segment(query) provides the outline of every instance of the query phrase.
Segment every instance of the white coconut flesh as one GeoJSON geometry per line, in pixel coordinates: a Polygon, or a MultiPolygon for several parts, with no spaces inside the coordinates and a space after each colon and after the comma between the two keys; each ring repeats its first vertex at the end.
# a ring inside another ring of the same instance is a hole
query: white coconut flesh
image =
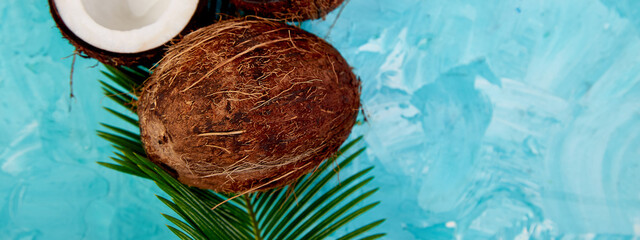
{"type": "Polygon", "coordinates": [[[97,48],[116,53],[137,53],[156,48],[168,42],[180,33],[190,21],[198,6],[198,0],[54,0],[58,12],[60,17],[69,30],[79,38],[89,44],[97,48]]]}

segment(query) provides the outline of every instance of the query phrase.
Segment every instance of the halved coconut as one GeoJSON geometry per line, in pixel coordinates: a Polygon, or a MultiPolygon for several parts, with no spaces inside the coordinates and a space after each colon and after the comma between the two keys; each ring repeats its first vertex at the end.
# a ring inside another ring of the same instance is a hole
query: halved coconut
{"type": "Polygon", "coordinates": [[[130,65],[142,63],[149,63],[160,58],[163,52],[163,46],[181,34],[186,34],[202,22],[202,12],[206,10],[208,1],[203,0],[67,0],[48,0],[50,5],[50,11],[61,33],[75,46],[78,53],[83,53],[106,64],[113,65],[130,65]]]}

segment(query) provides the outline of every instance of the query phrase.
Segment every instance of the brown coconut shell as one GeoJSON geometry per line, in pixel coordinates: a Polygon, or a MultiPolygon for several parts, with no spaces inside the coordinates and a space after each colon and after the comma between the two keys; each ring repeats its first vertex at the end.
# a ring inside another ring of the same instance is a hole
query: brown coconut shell
{"type": "Polygon", "coordinates": [[[208,0],[200,0],[197,8],[192,18],[180,34],[163,46],[137,53],[117,53],[98,48],[84,41],[72,32],[65,24],[60,16],[54,0],[48,0],[51,14],[57,26],[64,38],[68,40],[76,49],[76,54],[83,57],[89,58],[93,58],[104,64],[115,66],[151,65],[158,61],[163,55],[169,43],[178,41],[183,36],[200,27],[211,22],[207,20],[206,15],[208,0]]]}
{"type": "Polygon", "coordinates": [[[179,43],[171,47],[146,84],[138,104],[142,142],[150,159],[170,172],[180,181],[188,185],[223,192],[244,193],[286,185],[314,169],[325,159],[333,155],[347,138],[356,120],[359,107],[360,82],[352,72],[350,67],[337,50],[321,39],[301,29],[278,22],[242,19],[225,21],[203,28],[188,35],[179,43]]]}
{"type": "Polygon", "coordinates": [[[342,4],[344,0],[230,0],[237,8],[258,16],[272,18],[289,20],[294,21],[299,21],[322,18],[330,12],[342,4]]]}

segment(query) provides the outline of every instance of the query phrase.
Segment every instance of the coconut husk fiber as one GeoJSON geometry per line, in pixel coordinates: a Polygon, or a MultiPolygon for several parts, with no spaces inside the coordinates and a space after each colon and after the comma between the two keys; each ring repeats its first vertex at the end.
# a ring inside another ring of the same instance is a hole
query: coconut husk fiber
{"type": "Polygon", "coordinates": [[[301,21],[311,19],[317,19],[323,17],[340,5],[345,0],[230,0],[237,8],[258,16],[295,21],[301,21]]]}
{"type": "Polygon", "coordinates": [[[333,155],[348,136],[356,120],[359,108],[360,83],[343,57],[330,44],[310,33],[286,24],[259,19],[238,19],[224,21],[195,31],[170,48],[146,84],[138,104],[142,140],[149,158],[167,170],[180,181],[188,185],[223,192],[244,193],[268,189],[288,184],[317,167],[323,160],[333,155]]]}

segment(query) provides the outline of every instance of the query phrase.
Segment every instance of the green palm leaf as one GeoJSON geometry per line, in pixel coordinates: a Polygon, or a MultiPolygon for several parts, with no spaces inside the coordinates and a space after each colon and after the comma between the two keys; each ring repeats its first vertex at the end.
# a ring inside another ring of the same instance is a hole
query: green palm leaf
{"type": "MultiPolygon", "coordinates": [[[[159,200],[173,210],[175,215],[161,214],[173,225],[167,227],[180,239],[190,240],[221,239],[322,239],[332,235],[343,226],[375,207],[379,202],[366,203],[368,198],[378,190],[366,187],[373,177],[366,177],[373,167],[367,168],[345,178],[336,185],[329,184],[337,174],[364,152],[364,148],[354,149],[363,137],[357,138],[345,144],[334,157],[327,159],[314,172],[303,177],[292,184],[282,188],[236,196],[226,195],[207,190],[190,187],[181,183],[146,158],[139,134],[110,124],[101,124],[107,131],[98,131],[98,135],[111,143],[117,151],[112,159],[114,163],[98,162],[103,166],[117,171],[152,180],[168,195],[170,199],[158,196],[159,200]]],[[[130,115],[135,112],[135,102],[142,84],[148,77],[150,73],[146,68],[106,67],[107,71],[102,72],[113,84],[101,81],[105,95],[131,113],[122,113],[109,107],[105,109],[127,123],[137,127],[139,121],[130,115]]],[[[381,218],[335,238],[343,240],[358,238],[384,222],[381,218]]],[[[375,239],[383,237],[384,232],[363,237],[360,239],[375,239]]]]}

